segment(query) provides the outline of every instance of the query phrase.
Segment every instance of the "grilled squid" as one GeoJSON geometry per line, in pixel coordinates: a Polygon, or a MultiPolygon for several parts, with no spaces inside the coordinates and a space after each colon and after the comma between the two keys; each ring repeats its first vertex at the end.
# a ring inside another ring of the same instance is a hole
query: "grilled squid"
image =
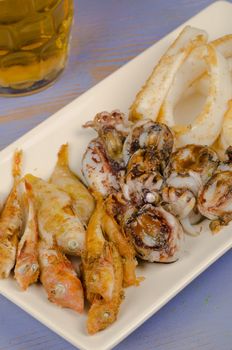
{"type": "Polygon", "coordinates": [[[123,153],[125,164],[127,164],[131,156],[139,149],[153,149],[154,155],[159,161],[159,167],[162,172],[165,169],[170,158],[173,147],[174,139],[171,131],[166,125],[148,120],[142,120],[144,121],[137,122],[131,130],[124,143],[123,148],[123,153]]]}
{"type": "Polygon", "coordinates": [[[123,269],[122,260],[114,243],[107,240],[104,235],[103,223],[105,212],[102,199],[99,195],[98,198],[96,208],[91,218],[87,229],[86,246],[86,250],[82,257],[83,264],[84,280],[87,297],[91,305],[88,315],[87,326],[88,332],[91,334],[95,333],[105,328],[116,320],[122,298],[123,269]]]}
{"type": "Polygon", "coordinates": [[[26,181],[31,185],[37,211],[38,222],[39,228],[40,236],[52,246],[54,240],[63,252],[71,255],[80,256],[85,247],[85,230],[81,221],[74,213],[72,207],[72,201],[70,196],[56,187],[56,186],[30,174],[25,175],[26,181]]]}
{"type": "Polygon", "coordinates": [[[232,219],[232,196],[231,192],[232,180],[232,175],[231,171],[221,171],[214,174],[212,178],[208,181],[204,187],[200,192],[198,198],[198,208],[202,215],[206,217],[211,220],[210,227],[213,232],[219,231],[222,226],[228,224],[232,219]]]}
{"type": "Polygon", "coordinates": [[[200,189],[208,180],[212,175],[216,169],[218,164],[218,157],[216,152],[210,148],[206,146],[196,145],[188,145],[178,149],[178,150],[172,154],[169,166],[166,170],[166,176],[168,176],[166,181],[169,186],[176,188],[186,188],[190,190],[196,196],[200,189]]]}
{"type": "Polygon", "coordinates": [[[159,192],[163,184],[163,172],[166,166],[169,161],[173,146],[173,136],[170,130],[165,125],[146,120],[146,121],[139,122],[133,127],[124,144],[123,149],[124,159],[126,166],[124,177],[121,177],[121,188],[125,199],[132,202],[137,205],[140,205],[144,203],[149,203],[158,204],[160,197],[159,192]]]}
{"type": "Polygon", "coordinates": [[[151,147],[147,149],[140,149],[135,152],[131,157],[127,165],[126,171],[124,177],[121,178],[121,188],[125,199],[134,203],[138,205],[145,203],[158,203],[160,199],[159,192],[163,184],[163,178],[159,171],[159,162],[155,155],[155,153],[151,147]]]}
{"type": "Polygon", "coordinates": [[[126,120],[125,115],[119,111],[117,110],[110,113],[104,112],[98,113],[95,117],[93,121],[90,121],[85,124],[84,127],[90,127],[94,128],[102,142],[106,151],[108,158],[109,162],[114,163],[113,165],[119,167],[124,165],[122,157],[122,149],[124,141],[130,130],[132,124],[126,120]]]}
{"type": "Polygon", "coordinates": [[[188,216],[191,212],[195,206],[196,202],[196,200],[194,194],[189,190],[185,188],[165,187],[164,187],[162,191],[162,197],[165,203],[167,203],[166,208],[172,213],[180,219],[182,219],[188,216]]]}
{"type": "Polygon", "coordinates": [[[23,225],[23,212],[21,203],[19,186],[21,173],[22,153],[20,152],[15,152],[13,162],[13,172],[14,182],[13,187],[10,193],[2,210],[0,217],[0,278],[7,278],[9,275],[15,264],[18,243],[18,239],[21,233],[23,225]]]}
{"type": "Polygon", "coordinates": [[[210,227],[213,232],[218,232],[222,226],[227,225],[232,219],[232,195],[231,191],[232,181],[232,147],[229,147],[226,152],[228,160],[220,163],[214,175],[210,179],[204,186],[201,190],[198,196],[198,208],[202,215],[211,220],[210,227]]]}
{"type": "Polygon", "coordinates": [[[186,232],[192,235],[200,234],[200,229],[191,225],[198,223],[201,218],[197,210],[196,203],[196,199],[199,191],[212,175],[216,169],[218,164],[218,157],[215,151],[208,147],[197,145],[188,145],[178,149],[178,150],[172,154],[169,166],[166,170],[166,174],[167,178],[166,182],[167,186],[162,191],[164,202],[168,203],[169,208],[173,214],[178,216],[181,220],[181,222],[186,232]]]}
{"type": "Polygon", "coordinates": [[[56,185],[60,189],[67,193],[71,197],[72,203],[72,207],[74,212],[81,220],[84,225],[88,225],[87,224],[94,209],[95,204],[92,196],[88,190],[85,186],[80,180],[77,175],[72,172],[69,167],[68,150],[68,143],[61,146],[58,154],[58,158],[57,163],[50,179],[50,182],[56,185]]]}
{"type": "Polygon", "coordinates": [[[138,210],[136,210],[128,215],[124,223],[125,232],[128,234],[132,241],[137,252],[138,257],[151,262],[161,262],[166,263],[175,261],[179,258],[183,244],[184,236],[182,228],[178,220],[170,213],[161,207],[155,207],[149,204],[146,204],[138,210]]]}
{"type": "Polygon", "coordinates": [[[125,139],[129,131],[129,124],[126,120],[124,115],[118,111],[113,111],[112,113],[104,112],[97,114],[93,121],[87,122],[83,127],[92,127],[97,131],[98,137],[90,142],[83,157],[82,164],[82,172],[90,188],[99,193],[105,197],[111,193],[111,192],[119,189],[118,178],[121,170],[123,170],[125,166],[122,154],[123,146],[125,139]]]}
{"type": "Polygon", "coordinates": [[[88,186],[93,190],[100,193],[104,198],[112,192],[112,191],[119,190],[119,185],[117,180],[118,172],[109,162],[102,141],[98,138],[91,141],[88,146],[82,160],[82,170],[84,177],[87,182],[88,186]]]}

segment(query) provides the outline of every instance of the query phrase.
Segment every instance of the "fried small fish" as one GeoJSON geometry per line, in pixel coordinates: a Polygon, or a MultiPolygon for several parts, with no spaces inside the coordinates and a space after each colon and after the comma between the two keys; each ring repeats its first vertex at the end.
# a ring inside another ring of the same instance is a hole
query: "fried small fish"
{"type": "Polygon", "coordinates": [[[31,186],[25,180],[26,199],[27,213],[27,217],[24,231],[19,243],[18,248],[15,270],[14,269],[15,277],[19,286],[22,290],[26,290],[29,286],[37,281],[39,274],[38,251],[38,241],[39,237],[37,223],[37,219],[33,201],[33,198],[31,186]]]}
{"type": "Polygon", "coordinates": [[[16,256],[17,252],[18,238],[21,232],[23,224],[23,213],[20,201],[19,185],[21,173],[22,151],[16,151],[14,155],[12,173],[14,178],[14,182],[13,187],[7,199],[0,216],[0,278],[7,278],[9,275],[15,264],[16,256]]]}
{"type": "Polygon", "coordinates": [[[84,274],[84,281],[86,289],[87,298],[91,304],[91,306],[88,314],[87,327],[89,333],[93,334],[105,328],[116,320],[119,309],[122,300],[123,290],[122,292],[123,274],[122,260],[114,243],[108,241],[104,236],[104,229],[102,224],[105,211],[102,197],[98,195],[97,200],[96,208],[91,218],[87,229],[86,246],[86,250],[82,258],[84,274]]]}
{"type": "Polygon", "coordinates": [[[117,248],[120,255],[122,259],[123,269],[123,286],[125,287],[138,284],[138,280],[136,279],[136,275],[135,270],[137,265],[137,261],[135,257],[136,253],[134,248],[126,236],[113,217],[112,217],[105,211],[102,221],[103,228],[107,235],[110,241],[114,243],[117,248]]]}
{"type": "Polygon", "coordinates": [[[114,280],[113,287],[110,300],[103,299],[99,294],[95,294],[90,308],[88,314],[87,325],[87,329],[89,334],[94,334],[106,328],[111,324],[116,321],[121,303],[123,299],[124,295],[122,288],[123,278],[123,269],[121,259],[119,254],[114,244],[109,242],[109,253],[111,257],[112,264],[114,273],[114,280]]]}
{"type": "Polygon", "coordinates": [[[52,245],[54,239],[63,252],[72,255],[80,256],[85,248],[85,229],[79,218],[75,215],[72,209],[72,202],[70,196],[56,187],[56,186],[30,174],[25,175],[26,180],[32,187],[32,189],[35,200],[35,204],[37,212],[38,221],[40,236],[52,245]]]}
{"type": "Polygon", "coordinates": [[[110,255],[109,246],[109,242],[105,238],[102,229],[102,222],[104,213],[102,200],[98,200],[95,210],[91,218],[87,229],[86,244],[86,250],[83,256],[83,260],[85,279],[85,283],[87,287],[87,298],[91,303],[96,293],[106,300],[110,300],[112,296],[113,287],[114,281],[114,270],[112,264],[112,260],[110,255]]]}
{"type": "Polygon", "coordinates": [[[41,240],[39,243],[39,260],[41,273],[40,274],[40,279],[43,286],[44,287],[50,301],[62,307],[73,309],[79,313],[83,313],[84,303],[84,298],[82,286],[71,263],[60,250],[56,245],[49,246],[47,242],[41,240]]]}
{"type": "Polygon", "coordinates": [[[51,177],[50,182],[54,184],[59,188],[65,192],[71,197],[72,201],[72,207],[74,212],[81,220],[84,225],[87,225],[95,206],[95,202],[92,196],[86,187],[77,176],[77,175],[72,172],[69,167],[68,150],[68,144],[61,145],[58,155],[58,159],[54,170],[51,177]]]}

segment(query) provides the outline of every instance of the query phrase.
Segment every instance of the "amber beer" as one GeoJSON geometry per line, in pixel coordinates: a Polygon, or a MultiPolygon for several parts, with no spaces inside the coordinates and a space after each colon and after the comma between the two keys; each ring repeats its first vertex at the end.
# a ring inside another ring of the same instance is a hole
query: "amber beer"
{"type": "Polygon", "coordinates": [[[73,15],[73,0],[0,0],[0,95],[22,94],[26,94],[42,88],[53,81],[60,73],[64,68],[67,57],[68,50],[69,36],[73,15]]]}

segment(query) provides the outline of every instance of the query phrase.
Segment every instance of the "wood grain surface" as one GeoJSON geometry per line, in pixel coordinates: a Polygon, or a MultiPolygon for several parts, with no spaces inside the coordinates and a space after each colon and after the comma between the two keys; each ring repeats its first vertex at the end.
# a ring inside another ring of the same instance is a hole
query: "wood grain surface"
{"type": "MultiPolygon", "coordinates": [[[[31,96],[14,98],[0,98],[0,149],[6,146],[114,71],[199,11],[214,2],[209,0],[80,0],[75,0],[75,21],[72,32],[70,59],[64,72],[56,83],[44,91],[31,96]]],[[[212,350],[232,350],[232,324],[231,320],[232,310],[232,252],[230,251],[204,273],[142,326],[114,349],[121,350],[191,350],[197,349],[212,350]]],[[[0,297],[0,350],[71,350],[73,347],[3,297],[0,297]]]]}

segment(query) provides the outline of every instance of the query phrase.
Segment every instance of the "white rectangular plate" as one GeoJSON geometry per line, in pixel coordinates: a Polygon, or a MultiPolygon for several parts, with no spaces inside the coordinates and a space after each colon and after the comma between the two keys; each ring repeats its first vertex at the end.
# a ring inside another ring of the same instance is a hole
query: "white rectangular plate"
{"type": "MultiPolygon", "coordinates": [[[[19,291],[13,279],[0,281],[0,292],[6,297],[61,336],[80,349],[91,350],[99,349],[104,350],[112,348],[159,309],[232,246],[232,236],[227,227],[220,234],[213,236],[208,232],[207,225],[199,238],[187,238],[185,251],[181,260],[171,265],[145,264],[138,270],[138,274],[145,276],[145,281],[137,288],[130,288],[126,290],[126,298],[122,305],[117,322],[106,330],[94,336],[88,336],[85,328],[86,320],[86,315],[79,315],[69,310],[61,309],[48,302],[45,293],[39,285],[33,286],[25,294],[19,291]]],[[[106,79],[75,100],[64,108],[27,134],[1,152],[0,157],[0,191],[3,200],[12,185],[10,173],[12,154],[16,148],[22,148],[25,154],[24,165],[24,172],[32,172],[38,176],[48,178],[54,166],[56,159],[56,154],[60,145],[68,141],[71,147],[71,167],[80,174],[80,160],[88,142],[94,135],[92,131],[82,129],[82,124],[93,117],[98,112],[104,110],[110,111],[117,108],[127,113],[128,109],[135,95],[148,76],[155,63],[180,31],[182,26],[177,29],[106,79]]],[[[223,1],[215,3],[186,23],[207,30],[211,39],[231,32],[232,4],[223,1]]]]}

